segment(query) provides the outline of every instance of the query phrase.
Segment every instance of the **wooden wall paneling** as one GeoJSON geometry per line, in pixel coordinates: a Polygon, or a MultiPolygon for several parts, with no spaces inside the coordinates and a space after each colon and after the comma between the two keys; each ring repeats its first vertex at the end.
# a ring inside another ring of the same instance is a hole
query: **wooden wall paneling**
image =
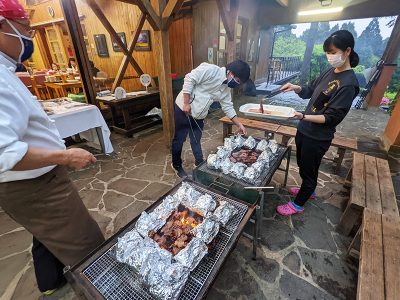
{"type": "Polygon", "coordinates": [[[90,65],[83,34],[81,25],[75,0],[61,0],[62,8],[64,17],[67,23],[67,29],[73,43],[76,59],[79,67],[80,75],[86,99],[88,103],[98,104],[96,100],[96,96],[95,85],[92,70],[90,65]]]}
{"type": "Polygon", "coordinates": [[[32,56],[33,59],[36,65],[36,68],[40,70],[45,68],[51,65],[51,56],[49,52],[48,45],[44,34],[44,30],[43,29],[36,33],[34,40],[33,38],[34,46],[34,52],[32,56]]]}
{"type": "Polygon", "coordinates": [[[25,5],[25,1],[23,0],[18,0],[22,5],[25,9],[32,10],[33,10],[33,12],[31,18],[30,17],[31,24],[42,23],[40,22],[50,21],[61,18],[63,18],[63,14],[60,2],[60,0],[53,0],[47,1],[43,3],[37,4],[33,6],[29,6],[25,5]],[[49,13],[48,12],[48,8],[49,6],[53,9],[54,13],[54,17],[51,17],[49,13]]]}
{"type": "Polygon", "coordinates": [[[168,31],[173,22],[175,17],[181,8],[185,0],[169,0],[163,13],[162,16],[161,28],[160,29],[168,31]]]}
{"type": "Polygon", "coordinates": [[[128,56],[131,57],[136,44],[143,26],[146,19],[146,14],[142,13],[138,24],[135,31],[134,30],[134,35],[129,45],[128,50],[128,54],[124,56],[119,69],[117,75],[113,84],[111,92],[114,93],[116,87],[120,86],[121,83],[125,73],[129,64],[129,60],[128,56]]]}
{"type": "MultiPolygon", "coordinates": [[[[110,57],[106,58],[101,58],[97,55],[93,55],[93,61],[96,67],[101,71],[106,72],[109,78],[116,78],[122,61],[124,57],[123,52],[114,52],[111,41],[110,35],[93,12],[85,0],[76,0],[77,7],[79,13],[85,15],[84,21],[87,33],[87,38],[90,44],[95,46],[93,35],[98,34],[105,34],[110,57]]],[[[130,41],[132,37],[131,32],[135,31],[141,15],[141,11],[134,5],[112,0],[97,0],[96,2],[106,17],[111,20],[116,32],[125,32],[127,41],[130,41]]],[[[142,30],[150,30],[151,51],[134,51],[132,55],[140,66],[144,73],[148,74],[152,77],[157,76],[157,71],[155,59],[154,42],[154,31],[146,20],[142,30]]],[[[127,91],[142,89],[143,87],[138,79],[130,79],[128,80],[123,80],[120,85],[127,91]]],[[[139,75],[129,64],[124,76],[134,76],[139,75]]],[[[93,54],[97,53],[95,48],[93,54]]]]}

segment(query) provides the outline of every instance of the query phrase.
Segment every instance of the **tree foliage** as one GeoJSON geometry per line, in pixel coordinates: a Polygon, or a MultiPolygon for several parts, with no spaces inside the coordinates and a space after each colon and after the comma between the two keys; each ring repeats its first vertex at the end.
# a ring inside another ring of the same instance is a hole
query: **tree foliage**
{"type": "Polygon", "coordinates": [[[306,43],[299,39],[297,39],[295,35],[294,36],[284,37],[280,37],[276,38],[276,39],[274,47],[274,53],[273,51],[274,56],[300,56],[303,58],[305,51],[306,47],[306,43]]]}

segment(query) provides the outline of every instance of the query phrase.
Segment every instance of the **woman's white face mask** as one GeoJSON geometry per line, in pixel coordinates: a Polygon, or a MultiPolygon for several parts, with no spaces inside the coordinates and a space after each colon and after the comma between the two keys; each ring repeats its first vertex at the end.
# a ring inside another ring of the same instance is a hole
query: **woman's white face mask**
{"type": "Polygon", "coordinates": [[[336,68],[340,68],[345,63],[346,59],[344,60],[342,60],[342,57],[343,53],[339,54],[335,54],[333,55],[327,54],[327,58],[328,62],[332,65],[332,67],[336,68]]]}

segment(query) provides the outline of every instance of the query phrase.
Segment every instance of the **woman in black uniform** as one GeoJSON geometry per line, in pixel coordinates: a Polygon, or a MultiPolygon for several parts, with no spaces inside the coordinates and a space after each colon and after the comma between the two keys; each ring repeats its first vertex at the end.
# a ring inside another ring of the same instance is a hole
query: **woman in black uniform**
{"type": "Polygon", "coordinates": [[[351,107],[353,101],[359,92],[359,84],[352,68],[358,66],[359,58],[354,51],[354,39],[351,33],[345,30],[340,30],[331,34],[325,41],[323,47],[327,54],[327,58],[332,67],[305,86],[299,86],[288,83],[280,89],[284,92],[294,91],[303,99],[311,98],[304,114],[296,112],[292,120],[300,120],[295,138],[297,163],[299,167],[299,172],[302,179],[301,188],[292,188],[288,191],[296,197],[294,201],[277,207],[277,211],[283,215],[290,215],[304,212],[303,205],[311,198],[315,198],[315,189],[317,185],[318,171],[322,158],[329,148],[338,124],[344,119],[351,107]]]}

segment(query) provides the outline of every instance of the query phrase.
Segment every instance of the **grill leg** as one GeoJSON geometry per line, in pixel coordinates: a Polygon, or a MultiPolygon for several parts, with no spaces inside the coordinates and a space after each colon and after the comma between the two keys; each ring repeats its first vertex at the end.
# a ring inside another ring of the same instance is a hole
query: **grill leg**
{"type": "Polygon", "coordinates": [[[255,220],[253,238],[253,256],[252,260],[256,260],[257,256],[257,249],[258,237],[257,233],[258,233],[259,220],[260,210],[260,206],[257,205],[256,208],[255,215],[254,213],[255,220]]]}
{"type": "Polygon", "coordinates": [[[257,235],[257,239],[258,245],[261,245],[261,237],[260,233],[262,226],[263,213],[264,199],[264,193],[265,192],[261,191],[260,207],[259,211],[258,222],[257,228],[258,226],[257,235]]]}
{"type": "Polygon", "coordinates": [[[288,175],[290,163],[291,153],[291,147],[289,147],[287,151],[287,164],[285,174],[284,186],[286,186],[287,182],[288,175]]]}

